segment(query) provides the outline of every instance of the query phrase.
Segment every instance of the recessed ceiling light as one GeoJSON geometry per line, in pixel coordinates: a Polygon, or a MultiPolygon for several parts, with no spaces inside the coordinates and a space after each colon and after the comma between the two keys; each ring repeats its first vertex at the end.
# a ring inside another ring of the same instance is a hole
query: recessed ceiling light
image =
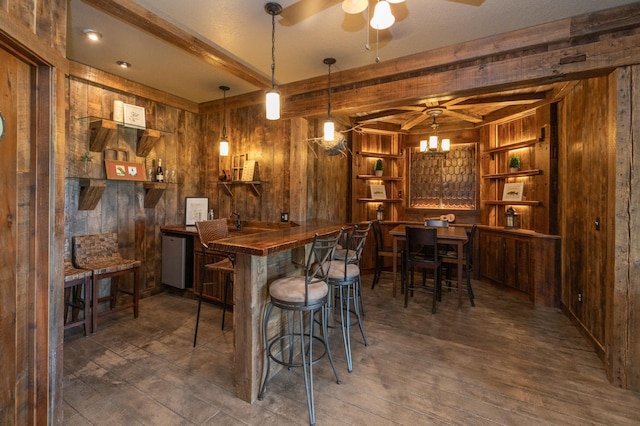
{"type": "Polygon", "coordinates": [[[102,34],[92,29],[84,29],[83,32],[86,38],[92,41],[98,41],[102,39],[102,34]]]}
{"type": "Polygon", "coordinates": [[[129,63],[125,61],[117,61],[116,64],[123,68],[130,68],[132,65],[129,63]]]}

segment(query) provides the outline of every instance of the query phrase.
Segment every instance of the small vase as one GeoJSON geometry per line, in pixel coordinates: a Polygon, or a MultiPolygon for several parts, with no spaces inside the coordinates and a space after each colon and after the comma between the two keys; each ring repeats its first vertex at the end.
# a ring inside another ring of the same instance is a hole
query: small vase
{"type": "Polygon", "coordinates": [[[83,175],[84,177],[88,177],[92,169],[93,165],[93,163],[89,160],[84,160],[83,163],[83,175]]]}
{"type": "Polygon", "coordinates": [[[376,176],[378,176],[379,177],[383,175],[383,170],[376,170],[374,171],[375,175],[376,176]]]}
{"type": "Polygon", "coordinates": [[[513,167],[511,167],[510,170],[511,173],[517,173],[519,170],[519,168],[513,167]]]}

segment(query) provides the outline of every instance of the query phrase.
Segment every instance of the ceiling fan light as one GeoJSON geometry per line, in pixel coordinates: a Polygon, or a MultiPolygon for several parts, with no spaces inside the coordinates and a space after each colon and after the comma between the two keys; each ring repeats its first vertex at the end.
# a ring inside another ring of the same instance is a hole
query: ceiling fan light
{"type": "Polygon", "coordinates": [[[374,10],[374,14],[370,22],[371,27],[377,30],[383,30],[388,28],[392,26],[395,21],[395,18],[391,12],[389,3],[385,0],[380,0],[376,5],[374,10]]]}
{"type": "Polygon", "coordinates": [[[278,120],[280,117],[280,93],[274,88],[273,88],[266,92],[266,118],[270,120],[278,120]]]}
{"type": "Polygon", "coordinates": [[[421,140],[420,142],[420,146],[419,151],[422,152],[426,152],[427,150],[427,140],[421,140]]]}
{"type": "Polygon", "coordinates": [[[324,123],[324,135],[323,137],[324,141],[334,141],[335,139],[335,126],[334,122],[330,119],[327,119],[324,123]]]}
{"type": "Polygon", "coordinates": [[[368,6],[368,0],[343,0],[342,4],[342,8],[345,13],[352,14],[357,14],[363,12],[368,6]]]}

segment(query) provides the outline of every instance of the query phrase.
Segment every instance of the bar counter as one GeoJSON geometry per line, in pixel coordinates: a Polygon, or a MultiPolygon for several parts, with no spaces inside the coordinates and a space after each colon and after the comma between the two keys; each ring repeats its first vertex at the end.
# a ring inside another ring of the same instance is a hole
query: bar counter
{"type": "MultiPolygon", "coordinates": [[[[264,350],[262,323],[265,306],[269,299],[268,284],[280,277],[302,272],[296,265],[304,265],[305,261],[306,246],[312,242],[316,233],[322,236],[337,232],[345,225],[320,221],[310,221],[280,229],[274,228],[266,229],[253,233],[256,228],[249,222],[245,228],[246,232],[231,230],[231,237],[214,241],[210,246],[215,249],[230,252],[236,254],[234,289],[234,325],[235,355],[234,359],[236,396],[252,404],[257,398],[263,374],[264,350]]],[[[163,232],[193,234],[195,227],[169,226],[163,228],[163,232]]]]}

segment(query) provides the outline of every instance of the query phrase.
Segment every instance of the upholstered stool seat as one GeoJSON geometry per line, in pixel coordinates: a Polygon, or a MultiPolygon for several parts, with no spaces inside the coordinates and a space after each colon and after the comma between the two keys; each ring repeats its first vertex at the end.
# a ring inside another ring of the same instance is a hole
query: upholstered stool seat
{"type": "Polygon", "coordinates": [[[310,424],[315,424],[315,406],[313,388],[313,365],[327,355],[337,382],[341,383],[336,370],[329,345],[328,336],[327,302],[330,289],[326,281],[331,264],[330,260],[342,231],[339,236],[320,238],[316,233],[306,264],[304,276],[295,276],[279,278],[272,282],[269,287],[270,301],[265,311],[263,326],[264,340],[266,355],[266,372],[259,396],[259,400],[263,400],[271,372],[271,360],[288,368],[303,367],[305,387],[310,424]],[[320,313],[321,335],[314,333],[314,318],[316,313],[320,313]],[[277,316],[271,315],[275,307],[281,309],[281,315],[277,316]],[[269,333],[270,328],[279,332],[270,338],[269,333]],[[320,344],[320,353],[314,355],[314,348],[320,344]],[[270,327],[270,323],[274,322],[278,318],[281,322],[270,327]],[[295,351],[296,342],[300,345],[299,350],[295,351]]]}

